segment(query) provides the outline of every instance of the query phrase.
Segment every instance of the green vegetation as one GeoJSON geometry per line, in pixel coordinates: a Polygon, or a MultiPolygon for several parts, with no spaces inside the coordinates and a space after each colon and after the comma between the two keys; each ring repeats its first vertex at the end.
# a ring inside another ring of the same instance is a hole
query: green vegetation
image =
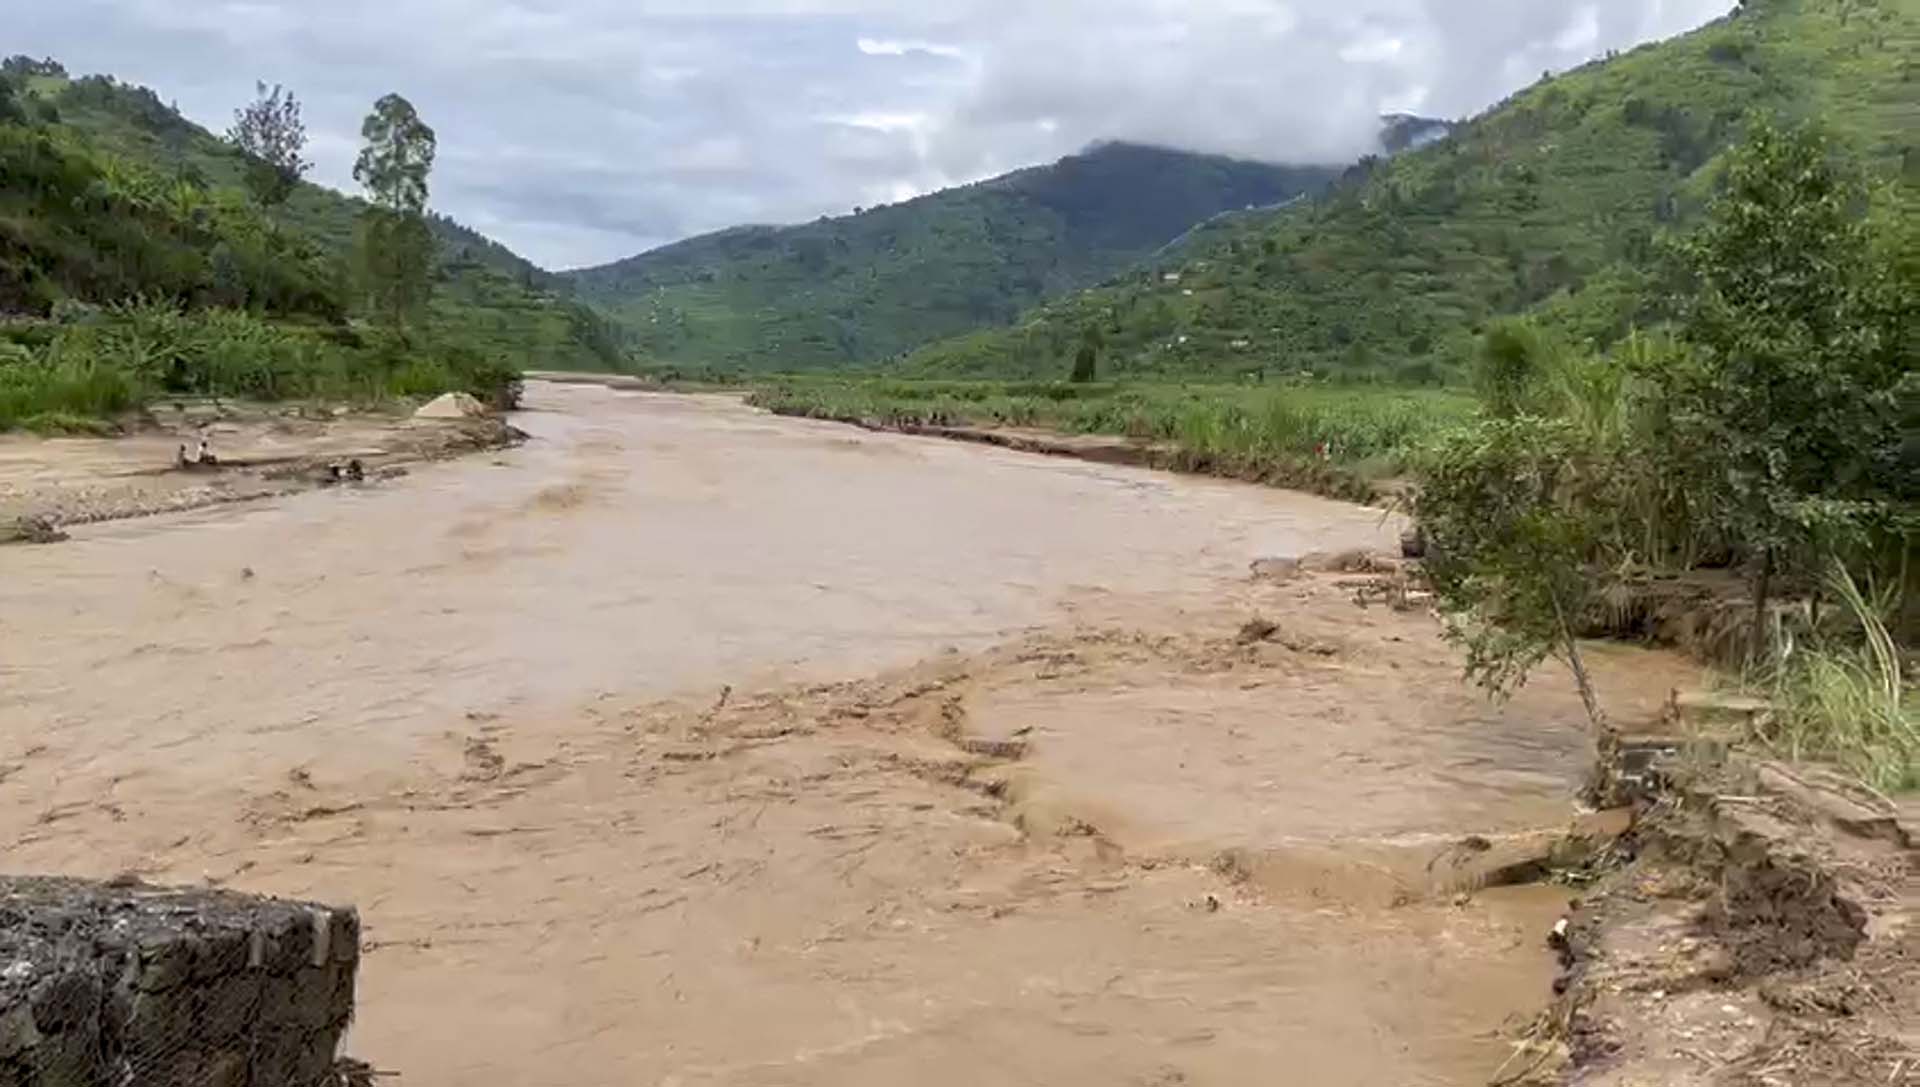
{"type": "Polygon", "coordinates": [[[256,85],[256,100],[236,112],[234,124],[227,135],[227,141],[247,158],[245,178],[256,202],[264,208],[275,208],[285,203],[312,164],[303,157],[306,135],[298,99],[277,84],[270,91],[261,83],[256,85]]]}
{"type": "Polygon", "coordinates": [[[246,311],[220,308],[185,310],[170,304],[139,303],[101,308],[64,306],[63,321],[0,326],[0,429],[90,430],[77,420],[105,420],[166,394],[215,395],[258,399],[320,399],[370,404],[397,396],[426,396],[457,388],[498,404],[514,394],[519,371],[468,347],[446,343],[410,343],[385,335],[366,342],[350,330],[267,320],[246,311]]]}
{"type": "Polygon", "coordinates": [[[1212,385],[935,381],[800,376],[768,380],[750,401],[777,413],[886,426],[995,426],[1038,427],[1071,434],[1115,434],[1160,444],[1168,466],[1298,487],[1349,498],[1372,498],[1374,481],[1398,473],[1414,450],[1443,427],[1469,417],[1471,400],[1449,392],[1301,386],[1268,388],[1212,385]]]}
{"type": "Polygon", "coordinates": [[[370,310],[394,333],[401,333],[418,320],[431,292],[434,242],[425,218],[429,190],[428,179],[437,151],[437,135],[419,116],[413,105],[399,94],[382,96],[363,123],[362,134],[366,142],[354,166],[354,177],[369,190],[369,206],[362,212],[356,247],[361,279],[370,310]]]}
{"type": "Polygon", "coordinates": [[[1102,329],[1108,375],[1340,374],[1442,382],[1465,372],[1479,334],[1498,316],[1534,311],[1569,340],[1602,348],[1668,315],[1651,267],[1660,233],[1694,223],[1724,175],[1723,150],[1740,138],[1754,109],[1827,121],[1839,146],[1880,178],[1920,171],[1920,5],[1899,0],[1751,0],[1732,15],[1698,31],[1544,80],[1428,147],[1354,167],[1324,200],[1241,217],[1194,243],[1142,264],[1117,282],[1044,305],[1014,325],[932,345],[906,359],[900,372],[933,376],[1051,377],[1067,373],[1083,327],[1102,329]]]}
{"type": "Polygon", "coordinates": [[[1469,671],[1495,690],[1509,689],[1550,652],[1564,657],[1589,695],[1572,623],[1618,578],[1718,565],[1744,570],[1751,579],[1748,682],[1771,689],[1781,708],[1764,737],[1792,755],[1829,757],[1886,787],[1920,785],[1920,745],[1912,693],[1901,684],[1898,639],[1913,637],[1914,549],[1920,533],[1920,470],[1914,440],[1920,409],[1920,277],[1894,191],[1882,192],[1875,206],[1845,161],[1835,161],[1817,129],[1760,122],[1726,159],[1723,182],[1694,231],[1672,243],[1679,292],[1671,335],[1631,336],[1605,353],[1569,344],[1527,322],[1497,326],[1484,339],[1475,374],[1482,408],[1476,421],[1446,433],[1420,458],[1417,515],[1431,545],[1427,571],[1469,654],[1469,671]],[[1804,619],[1772,606],[1782,594],[1816,602],[1804,619]],[[1858,584],[1884,586],[1870,604],[1858,584]],[[1818,608],[1823,598],[1839,598],[1844,608],[1818,608]]]}
{"type": "Polygon", "coordinates": [[[277,87],[237,113],[231,146],[184,120],[150,92],[97,76],[73,81],[53,62],[15,58],[0,64],[0,425],[77,430],[165,393],[365,400],[464,389],[496,402],[513,396],[521,367],[612,368],[625,360],[618,335],[600,316],[543,288],[533,268],[492,243],[427,214],[422,127],[400,100],[382,101],[384,123],[364,163],[375,203],[355,201],[302,182],[304,135],[295,98],[277,87]],[[383,319],[378,333],[359,323],[366,315],[383,319]]]}
{"type": "Polygon", "coordinates": [[[1862,780],[1888,791],[1920,790],[1920,697],[1903,674],[1901,651],[1889,629],[1887,615],[1896,609],[1896,601],[1886,598],[1870,600],[1841,563],[1829,569],[1825,587],[1844,607],[1840,635],[1829,633],[1807,651],[1789,656],[1761,686],[1778,708],[1767,738],[1787,757],[1831,759],[1862,780]]]}
{"type": "MultiPolygon", "coordinates": [[[[1679,327],[1691,353],[1651,373],[1674,446],[1686,452],[1685,468],[1704,485],[1704,514],[1757,561],[1755,651],[1760,651],[1771,580],[1778,573],[1805,578],[1827,551],[1848,549],[1886,520],[1894,502],[1920,500],[1920,483],[1903,447],[1903,431],[1913,423],[1901,410],[1900,398],[1914,394],[1920,280],[1902,278],[1860,213],[1867,196],[1859,180],[1833,165],[1824,140],[1810,127],[1781,133],[1763,120],[1728,161],[1725,183],[1700,230],[1677,246],[1691,288],[1679,327]]],[[[1891,234],[1902,249],[1920,234],[1891,234]]]]}
{"type": "Polygon", "coordinates": [[[1322,189],[1338,171],[1320,167],[1280,167],[1114,143],[1044,166],[897,204],[793,227],[743,227],[685,241],[611,265],[570,273],[582,297],[602,305],[629,326],[643,355],[685,365],[721,365],[760,371],[812,369],[883,363],[928,341],[988,325],[1004,325],[1040,299],[1097,283],[1166,245],[1209,216],[1249,206],[1274,204],[1322,189]]]}
{"type": "Polygon", "coordinates": [[[1424,570],[1442,601],[1451,607],[1448,634],[1467,648],[1467,675],[1496,693],[1510,690],[1551,653],[1568,663],[1591,722],[1599,729],[1606,724],[1579,648],[1575,627],[1588,593],[1587,561],[1595,546],[1594,517],[1575,515],[1589,510],[1580,500],[1592,483],[1581,436],[1570,420],[1503,411],[1491,402],[1485,420],[1446,434],[1422,462],[1416,503],[1421,529],[1432,545],[1424,570]]]}
{"type": "Polygon", "coordinates": [[[113,301],[144,294],[182,299],[192,305],[224,304],[331,320],[344,313],[338,270],[323,249],[301,235],[276,229],[236,190],[212,190],[164,175],[133,161],[94,153],[76,134],[59,126],[0,124],[0,276],[0,311],[46,313],[60,300],[113,301]]]}
{"type": "MultiPolygon", "coordinates": [[[[96,75],[73,79],[57,63],[16,57],[0,63],[0,144],[12,145],[42,136],[60,148],[61,169],[79,173],[82,189],[98,180],[111,191],[134,188],[151,207],[85,214],[16,180],[16,156],[0,164],[0,313],[44,314],[62,297],[105,304],[141,296],[201,305],[237,306],[269,314],[294,311],[333,321],[359,312],[353,256],[365,202],[303,181],[268,212],[247,198],[249,177],[259,160],[182,117],[150,90],[96,75]],[[178,224],[164,219],[163,197],[198,230],[242,216],[252,221],[247,231],[228,231],[212,242],[183,239],[178,224]],[[306,289],[316,300],[297,306],[251,293],[244,299],[215,292],[213,286],[264,282],[278,290],[306,289]],[[38,284],[31,292],[19,286],[23,274],[38,284]]],[[[436,341],[456,336],[467,348],[530,368],[621,370],[628,356],[618,329],[585,305],[570,300],[571,286],[487,238],[429,210],[425,220],[433,236],[432,299],[423,322],[436,341]]]]}

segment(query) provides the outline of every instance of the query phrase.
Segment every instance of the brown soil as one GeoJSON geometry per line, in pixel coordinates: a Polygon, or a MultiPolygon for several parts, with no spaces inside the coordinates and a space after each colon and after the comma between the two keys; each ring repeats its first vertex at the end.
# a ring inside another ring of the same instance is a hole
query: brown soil
{"type": "Polygon", "coordinates": [[[625,391],[662,391],[662,385],[658,382],[641,376],[598,372],[554,371],[535,371],[526,371],[525,376],[527,380],[559,385],[590,385],[625,391]]]}
{"type": "MultiPolygon", "coordinates": [[[[1750,581],[1736,571],[1707,569],[1680,574],[1612,581],[1581,621],[1582,637],[1624,639],[1678,649],[1706,664],[1738,670],[1744,663],[1751,644],[1754,609],[1750,581]]],[[[1771,608],[1777,630],[1803,631],[1812,614],[1807,599],[1782,592],[1771,608]]]]}
{"type": "Polygon", "coordinates": [[[292,494],[332,483],[328,467],[359,459],[372,480],[390,478],[407,465],[510,444],[517,435],[503,419],[417,420],[404,413],[351,412],[307,405],[282,407],[235,402],[190,400],[154,403],[121,437],[42,438],[26,435],[0,435],[0,542],[49,543],[65,538],[66,527],[292,494]],[[178,468],[176,455],[183,444],[192,452],[203,435],[220,463],[212,467],[178,468]]]}
{"type": "Polygon", "coordinates": [[[1920,857],[1904,815],[1812,772],[1736,761],[1735,766],[1692,781],[1648,813],[1616,847],[1614,863],[1574,913],[1561,1003],[1543,1031],[1559,1044],[1535,1049],[1538,1068],[1513,1082],[1563,1082],[1591,1087],[1748,1087],[1868,1087],[1920,1083],[1920,857]]]}
{"type": "Polygon", "coordinates": [[[983,444],[1020,452],[1075,459],[1103,464],[1147,467],[1288,488],[1364,504],[1379,502],[1386,493],[1361,476],[1338,465],[1304,457],[1287,459],[1264,457],[1235,458],[1189,453],[1175,443],[1120,435],[1074,434],[1033,427],[950,425],[887,421],[847,416],[830,420],[874,431],[983,444]]]}

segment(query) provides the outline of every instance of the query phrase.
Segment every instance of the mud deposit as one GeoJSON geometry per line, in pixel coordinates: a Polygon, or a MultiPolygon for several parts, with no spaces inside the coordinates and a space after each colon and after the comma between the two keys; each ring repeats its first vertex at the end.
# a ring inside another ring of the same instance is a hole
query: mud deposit
{"type": "MultiPolygon", "coordinates": [[[[1500,709],[1465,689],[1430,617],[1356,606],[1338,574],[1254,581],[1254,559],[1393,543],[1379,512],[1256,487],[765,417],[729,401],[535,385],[523,448],[419,468],[401,481],[76,530],[67,544],[0,553],[0,864],[10,871],[138,875],[358,905],[364,928],[359,1010],[349,1049],[408,1084],[1481,1084],[1514,1053],[1513,1040],[1548,1001],[1556,963],[1542,938],[1567,901],[1551,889],[1474,890],[1474,856],[1505,840],[1564,828],[1588,753],[1577,698],[1549,672],[1500,709]]],[[[1649,716],[1684,669],[1663,655],[1599,652],[1616,717],[1649,716]]]]}
{"type": "Polygon", "coordinates": [[[283,497],[339,482],[328,472],[357,459],[372,482],[402,474],[413,464],[511,445],[517,435],[497,416],[466,419],[414,419],[403,408],[390,412],[353,412],[316,405],[270,405],[200,398],[187,403],[159,402],[125,421],[130,433],[111,439],[91,437],[40,438],[24,434],[0,434],[0,544],[60,542],[63,527],[283,497]],[[204,437],[218,464],[188,467],[177,464],[179,454],[196,450],[204,437]]]}

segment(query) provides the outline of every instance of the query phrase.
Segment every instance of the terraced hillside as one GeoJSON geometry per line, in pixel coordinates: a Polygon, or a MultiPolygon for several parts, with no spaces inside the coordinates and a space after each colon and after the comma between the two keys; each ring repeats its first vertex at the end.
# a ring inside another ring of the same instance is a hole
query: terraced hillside
{"type": "Polygon", "coordinates": [[[801,369],[881,362],[935,339],[983,326],[1004,325],[1039,300],[1103,281],[1209,218],[1227,211],[1278,204],[1323,189],[1338,173],[1338,168],[1275,166],[1115,142],[1054,163],[893,205],[791,227],[746,226],[683,241],[615,264],[571,273],[581,297],[600,304],[629,324],[644,355],[675,362],[763,369],[801,369]]]}
{"type": "Polygon", "coordinates": [[[1450,370],[1488,318],[1538,308],[1577,336],[1604,341],[1657,314],[1657,235],[1695,216],[1715,183],[1717,157],[1739,135],[1750,110],[1820,119],[1836,133],[1844,151],[1884,177],[1920,177],[1920,4],[1909,0],[1749,0],[1735,14],[1694,32],[1542,80],[1427,147],[1355,166],[1324,199],[1237,219],[1108,285],[1048,303],[1007,329],[986,331],[929,346],[906,360],[904,373],[1058,377],[1090,330],[1098,330],[1102,372],[1237,375],[1307,372],[1431,379],[1450,370]]]}
{"type": "MultiPolygon", "coordinates": [[[[0,189],[0,309],[42,310],[57,296],[105,303],[134,297],[191,299],[212,292],[237,261],[250,279],[280,284],[267,309],[338,318],[347,288],[347,261],[362,201],[321,186],[302,182],[270,224],[239,195],[244,160],[225,142],[172,109],[154,91],[98,75],[74,79],[51,72],[22,76],[18,71],[9,79],[14,125],[0,112],[0,143],[12,175],[0,189]],[[92,203],[52,198],[69,183],[90,194],[92,203]],[[46,175],[29,185],[29,173],[46,175]]],[[[567,296],[568,286],[504,246],[443,216],[430,220],[438,245],[438,270],[430,321],[476,349],[536,368],[618,368],[625,358],[613,326],[567,296]]]]}

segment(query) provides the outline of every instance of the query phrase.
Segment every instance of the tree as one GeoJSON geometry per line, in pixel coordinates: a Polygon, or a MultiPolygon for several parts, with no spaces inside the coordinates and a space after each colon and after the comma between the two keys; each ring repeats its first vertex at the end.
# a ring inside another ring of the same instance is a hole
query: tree
{"type": "Polygon", "coordinates": [[[370,204],[362,216],[357,239],[361,271],[372,307],[394,330],[403,330],[408,320],[424,306],[430,293],[433,261],[433,236],[425,218],[429,176],[437,149],[436,136],[405,98],[393,93],[381,98],[363,123],[362,134],[366,142],[355,164],[354,177],[368,189],[370,204]]]}
{"type": "Polygon", "coordinates": [[[233,248],[229,243],[222,241],[213,248],[209,255],[209,269],[212,297],[216,305],[234,308],[245,306],[249,298],[245,276],[233,248]]]}
{"type": "Polygon", "coordinates": [[[0,72],[0,124],[10,123],[24,124],[30,120],[25,108],[18,100],[12,82],[4,72],[0,72]]]}
{"type": "Polygon", "coordinates": [[[424,308],[431,295],[434,241],[424,216],[416,213],[395,212],[376,205],[363,212],[357,232],[358,269],[367,293],[370,309],[391,328],[400,331],[424,308]]]}
{"type": "Polygon", "coordinates": [[[1833,166],[1825,137],[1811,125],[1782,130],[1763,118],[1729,158],[1722,191],[1712,200],[1704,226],[1677,245],[1677,256],[1691,288],[1678,325],[1693,362],[1649,374],[1662,388],[1678,449],[1703,461],[1718,484],[1709,504],[1720,526],[1752,560],[1754,616],[1750,647],[1757,658],[1765,646],[1769,601],[1778,576],[1809,572],[1819,561],[1814,543],[1850,505],[1893,497],[1902,484],[1894,470],[1901,429],[1898,387],[1911,363],[1912,301],[1904,297],[1889,262],[1876,259],[1864,218],[1866,191],[1859,180],[1833,166]]]}
{"type": "Polygon", "coordinates": [[[62,64],[49,57],[39,60],[23,54],[17,54],[0,61],[0,73],[24,78],[37,77],[64,79],[69,75],[62,64]]]}
{"type": "Polygon", "coordinates": [[[294,94],[277,84],[269,91],[265,83],[256,83],[256,101],[235,112],[235,120],[227,135],[227,140],[248,157],[246,182],[257,202],[265,209],[283,204],[312,164],[302,157],[307,138],[300,105],[294,94]]]}
{"type": "Polygon", "coordinates": [[[1084,329],[1076,352],[1070,380],[1075,383],[1092,383],[1097,378],[1098,356],[1102,345],[1100,332],[1097,327],[1090,325],[1084,329]]]}
{"type": "Polygon", "coordinates": [[[1428,544],[1424,568],[1448,621],[1448,634],[1468,649],[1468,676],[1497,695],[1511,693],[1542,660],[1555,655],[1570,667],[1590,722],[1605,736],[1607,725],[1578,645],[1575,623],[1587,602],[1586,564],[1595,540],[1581,438],[1571,422],[1523,414],[1485,421],[1450,433],[1427,456],[1413,510],[1428,544]]]}
{"type": "Polygon", "coordinates": [[[380,98],[362,124],[362,136],[365,144],[356,161],[354,178],[368,189],[371,202],[391,212],[423,214],[428,200],[428,179],[438,149],[434,130],[421,120],[414,106],[399,94],[389,94],[380,98]]]}

